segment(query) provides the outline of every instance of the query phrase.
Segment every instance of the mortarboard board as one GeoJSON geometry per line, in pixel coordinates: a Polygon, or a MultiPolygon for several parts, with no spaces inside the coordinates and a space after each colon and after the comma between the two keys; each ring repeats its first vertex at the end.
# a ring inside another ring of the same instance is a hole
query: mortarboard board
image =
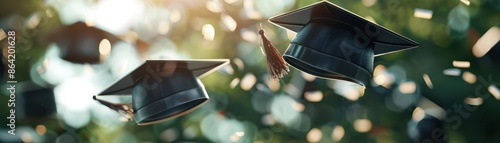
{"type": "Polygon", "coordinates": [[[379,56],[385,54],[418,47],[418,43],[391,31],[383,27],[369,21],[336,5],[326,1],[323,1],[300,9],[286,13],[270,18],[269,21],[283,28],[296,32],[297,34],[283,55],[284,60],[290,65],[304,72],[320,77],[330,79],[338,79],[353,82],[365,86],[372,74],[374,56],[379,56]]]}
{"type": "Polygon", "coordinates": [[[89,26],[82,22],[76,22],[76,23],[59,27],[47,33],[42,40],[49,42],[55,42],[61,49],[61,58],[67,61],[78,63],[99,63],[100,59],[99,46],[101,40],[105,39],[109,40],[112,45],[115,41],[116,42],[120,40],[112,34],[97,28],[89,26]]]}
{"type": "Polygon", "coordinates": [[[197,108],[208,100],[209,98],[205,90],[204,86],[198,78],[208,74],[228,63],[228,59],[216,60],[148,60],[133,71],[116,82],[97,95],[128,95],[132,94],[132,110],[126,106],[111,103],[93,98],[97,101],[115,110],[121,110],[132,114],[137,124],[142,125],[154,124],[183,115],[197,108]]]}

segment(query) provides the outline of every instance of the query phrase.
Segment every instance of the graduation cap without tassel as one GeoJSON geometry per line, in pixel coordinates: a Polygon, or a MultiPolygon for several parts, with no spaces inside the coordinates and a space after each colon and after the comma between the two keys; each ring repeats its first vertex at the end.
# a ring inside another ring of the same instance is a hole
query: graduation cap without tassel
{"type": "Polygon", "coordinates": [[[226,59],[221,60],[148,60],[141,65],[136,69],[113,84],[97,95],[132,95],[132,104],[116,104],[101,100],[94,96],[95,100],[113,110],[117,111],[129,119],[133,118],[138,125],[147,125],[162,122],[188,113],[199,107],[209,99],[203,84],[198,78],[202,77],[216,70],[230,62],[226,59]]]}
{"type": "Polygon", "coordinates": [[[374,57],[390,53],[418,47],[418,43],[371,22],[332,3],[326,1],[322,1],[299,9],[270,18],[269,21],[283,28],[296,32],[297,34],[283,55],[283,59],[290,65],[304,72],[320,77],[330,79],[336,79],[348,81],[364,86],[366,85],[372,76],[374,57]]]}
{"type": "Polygon", "coordinates": [[[112,34],[100,29],[95,27],[89,26],[82,22],[77,22],[70,25],[65,25],[54,29],[44,35],[45,36],[40,39],[45,42],[53,42],[57,44],[60,48],[61,52],[61,58],[67,61],[75,63],[90,63],[92,64],[99,63],[100,59],[99,46],[101,40],[106,39],[112,44],[120,40],[112,34]]]}
{"type": "Polygon", "coordinates": [[[29,121],[35,122],[41,120],[39,119],[47,118],[57,113],[56,103],[54,95],[54,90],[51,88],[41,86],[32,81],[25,81],[17,84],[18,95],[20,95],[19,101],[16,101],[18,105],[17,107],[20,107],[23,112],[15,113],[17,114],[21,113],[21,117],[29,121]]]}

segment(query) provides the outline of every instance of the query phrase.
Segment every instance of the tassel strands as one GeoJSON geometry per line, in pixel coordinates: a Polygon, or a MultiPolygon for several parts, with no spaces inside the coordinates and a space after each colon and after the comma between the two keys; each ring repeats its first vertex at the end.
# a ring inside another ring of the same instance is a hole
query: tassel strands
{"type": "Polygon", "coordinates": [[[99,103],[117,112],[123,116],[123,117],[129,121],[133,121],[132,120],[134,113],[134,112],[131,105],[129,104],[116,104],[102,100],[96,98],[96,96],[93,96],[93,99],[99,103]]]}
{"type": "Polygon", "coordinates": [[[267,71],[272,74],[272,78],[275,79],[281,78],[290,71],[282,56],[277,49],[270,41],[265,35],[264,29],[260,28],[262,29],[258,31],[261,36],[265,54],[267,61],[268,66],[267,71]]]}

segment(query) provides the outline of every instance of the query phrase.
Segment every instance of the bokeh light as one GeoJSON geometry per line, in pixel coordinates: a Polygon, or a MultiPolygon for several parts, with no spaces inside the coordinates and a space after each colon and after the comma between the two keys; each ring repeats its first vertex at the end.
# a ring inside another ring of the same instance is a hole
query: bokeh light
{"type": "MultiPolygon", "coordinates": [[[[111,72],[115,78],[119,78],[130,72],[139,66],[142,62],[136,49],[132,44],[125,42],[120,41],[122,42],[118,42],[112,46],[109,57],[108,56],[105,62],[110,68],[111,72]]],[[[150,55],[151,57],[155,57],[157,55],[150,55]]]]}
{"type": "Polygon", "coordinates": [[[480,58],[484,56],[491,48],[500,41],[500,28],[496,27],[491,27],[474,45],[472,48],[472,52],[475,57],[480,58]]]}
{"type": "Polygon", "coordinates": [[[279,95],[281,96],[276,96],[272,101],[270,108],[271,109],[271,113],[276,120],[288,126],[289,126],[293,125],[295,120],[299,118],[300,118],[300,114],[298,110],[294,108],[294,104],[296,101],[290,97],[285,95],[279,95]]]}
{"type": "Polygon", "coordinates": [[[36,14],[32,14],[27,20],[26,23],[28,28],[32,29],[34,28],[40,23],[41,19],[40,15],[38,13],[34,13],[36,14]]]}
{"type": "Polygon", "coordinates": [[[60,54],[60,50],[55,44],[51,44],[47,50],[44,57],[45,57],[40,63],[36,64],[33,65],[32,70],[34,70],[38,72],[38,74],[43,80],[52,85],[57,85],[67,79],[75,76],[80,74],[83,67],[82,65],[79,65],[68,62],[62,59],[58,56],[60,54]]]}
{"type": "Polygon", "coordinates": [[[470,5],[470,1],[468,0],[460,0],[461,2],[468,6],[470,5]]]}
{"type": "Polygon", "coordinates": [[[218,0],[210,0],[206,1],[206,5],[205,3],[207,9],[212,12],[216,13],[220,13],[222,10],[222,8],[218,0]]]}
{"type": "Polygon", "coordinates": [[[307,91],[309,92],[305,92],[304,95],[305,99],[311,102],[320,102],[323,98],[323,93],[320,91],[307,91]]]}
{"type": "Polygon", "coordinates": [[[172,142],[176,140],[179,136],[179,132],[178,129],[172,128],[165,130],[162,132],[161,131],[160,137],[162,141],[168,142],[172,142]]]}
{"type": "Polygon", "coordinates": [[[427,115],[428,115],[438,119],[444,119],[447,111],[435,103],[430,100],[426,98],[422,98],[417,106],[424,110],[427,117],[427,115]]]}
{"type": "Polygon", "coordinates": [[[229,4],[232,4],[238,1],[239,0],[225,0],[223,1],[229,4]]]}
{"type": "Polygon", "coordinates": [[[470,105],[478,106],[482,104],[483,102],[483,98],[479,97],[473,98],[468,97],[464,99],[464,103],[470,105]]]}
{"type": "Polygon", "coordinates": [[[403,94],[411,94],[415,92],[416,90],[416,86],[415,82],[405,82],[400,84],[398,90],[399,88],[399,91],[403,94]]]}
{"type": "Polygon", "coordinates": [[[237,66],[238,70],[242,71],[243,69],[244,71],[244,66],[245,68],[243,61],[241,59],[237,58],[236,58],[231,61],[231,62],[237,66]]]}
{"type": "Polygon", "coordinates": [[[44,135],[45,134],[47,130],[46,126],[42,125],[38,125],[35,127],[37,134],[42,135],[44,135]]]}
{"type": "Polygon", "coordinates": [[[96,14],[92,17],[95,17],[95,26],[111,33],[119,35],[124,33],[135,24],[134,22],[139,20],[140,16],[142,16],[145,7],[143,2],[139,0],[107,0],[105,1],[99,1],[95,7],[95,9],[91,9],[87,11],[95,11],[91,14],[96,14]]]}
{"type": "Polygon", "coordinates": [[[451,68],[443,70],[443,74],[445,75],[454,76],[459,76],[461,74],[461,70],[456,68],[451,68]]]}
{"type": "Polygon", "coordinates": [[[351,82],[339,80],[336,80],[333,88],[335,93],[336,93],[342,96],[351,101],[355,101],[359,99],[360,97],[364,95],[364,87],[361,86],[351,82]]]}
{"type": "Polygon", "coordinates": [[[465,7],[461,5],[458,5],[449,12],[448,17],[448,26],[450,30],[450,32],[449,30],[451,36],[457,39],[462,38],[466,35],[466,32],[470,25],[470,15],[465,7]]]}
{"type": "Polygon", "coordinates": [[[225,117],[221,115],[215,113],[211,113],[203,118],[200,125],[202,133],[206,137],[210,140],[214,142],[220,141],[219,140],[218,132],[217,131],[219,127],[225,119],[225,117]]]}
{"type": "Polygon", "coordinates": [[[369,7],[370,7],[377,3],[377,0],[362,0],[361,2],[364,6],[369,7]]]}
{"type": "Polygon", "coordinates": [[[295,1],[296,0],[275,0],[271,1],[263,0],[255,0],[255,3],[254,3],[257,10],[261,12],[264,17],[270,17],[278,14],[290,8],[294,5],[295,1]]]}
{"type": "Polygon", "coordinates": [[[472,84],[476,83],[477,77],[476,79],[476,75],[468,71],[464,71],[466,72],[463,72],[462,77],[462,79],[466,82],[470,84],[472,84]]]}
{"type": "Polygon", "coordinates": [[[170,21],[175,23],[180,21],[182,17],[181,11],[178,9],[173,9],[169,17],[170,21]]]}
{"type": "Polygon", "coordinates": [[[342,126],[338,125],[334,127],[332,132],[332,136],[331,134],[333,140],[335,141],[339,141],[343,138],[345,134],[345,130],[342,126]]]}
{"type": "Polygon", "coordinates": [[[417,8],[414,11],[414,16],[418,18],[427,19],[432,19],[433,12],[432,10],[417,8]]]}
{"type": "Polygon", "coordinates": [[[382,86],[386,88],[390,88],[395,80],[395,79],[394,75],[390,73],[384,65],[380,64],[376,66],[373,73],[373,80],[375,85],[378,86],[382,86]]]}
{"type": "Polygon", "coordinates": [[[490,85],[489,87],[488,85],[488,89],[489,93],[490,93],[498,100],[500,100],[500,89],[495,85],[490,85]]]}
{"type": "Polygon", "coordinates": [[[367,132],[371,130],[372,126],[372,124],[370,120],[366,119],[358,119],[354,121],[353,125],[355,130],[359,132],[367,132]]]}
{"type": "Polygon", "coordinates": [[[100,42],[99,47],[99,51],[101,55],[108,56],[110,54],[111,50],[111,43],[108,41],[110,40],[104,39],[100,42]]]}
{"type": "Polygon", "coordinates": [[[256,32],[249,29],[241,29],[240,32],[242,39],[243,39],[250,42],[254,42],[258,40],[258,36],[256,32]]]}
{"type": "Polygon", "coordinates": [[[433,88],[433,84],[428,74],[423,74],[423,77],[424,81],[429,88],[432,89],[433,88]]]}
{"type": "Polygon", "coordinates": [[[240,79],[238,78],[234,78],[230,83],[230,87],[233,88],[234,88],[240,83],[240,79]]]}
{"type": "MultiPolygon", "coordinates": [[[[181,53],[177,52],[177,46],[170,39],[166,38],[161,38],[152,43],[152,45],[140,56],[146,59],[154,60],[161,59],[167,59],[182,58],[186,58],[188,57],[184,55],[181,53]]],[[[119,46],[123,46],[123,51],[128,53],[132,61],[138,61],[134,59],[136,56],[135,51],[136,53],[134,45],[123,43],[123,44],[119,46]]]]}
{"type": "Polygon", "coordinates": [[[271,126],[275,124],[276,122],[276,121],[272,115],[270,114],[266,114],[268,115],[264,115],[261,120],[262,120],[261,122],[265,125],[271,126]]]}
{"type": "Polygon", "coordinates": [[[241,80],[240,86],[243,90],[247,91],[251,89],[256,84],[257,80],[256,76],[250,73],[247,73],[241,80]]]}
{"type": "Polygon", "coordinates": [[[418,122],[424,118],[426,114],[425,115],[425,110],[421,109],[423,108],[417,107],[413,110],[412,119],[413,121],[418,122]]]}
{"type": "Polygon", "coordinates": [[[256,8],[255,1],[257,0],[243,0],[244,2],[244,7],[242,11],[244,14],[244,18],[251,19],[261,19],[263,17],[261,12],[256,10],[255,6],[256,8]]]}
{"type": "Polygon", "coordinates": [[[470,66],[470,62],[468,61],[453,61],[453,63],[452,63],[454,67],[459,68],[469,68],[470,66]]]}
{"type": "Polygon", "coordinates": [[[210,24],[204,24],[202,27],[202,32],[203,36],[206,40],[210,40],[210,41],[214,40],[215,35],[215,31],[214,27],[210,24]]]}
{"type": "Polygon", "coordinates": [[[301,72],[301,74],[306,81],[311,82],[315,80],[316,78],[316,76],[303,72],[301,72]]]}
{"type": "Polygon", "coordinates": [[[228,15],[223,14],[222,16],[222,20],[221,18],[223,24],[226,29],[230,31],[234,31],[236,29],[237,25],[236,21],[230,16],[228,15]]]}
{"type": "Polygon", "coordinates": [[[413,81],[404,81],[406,82],[401,82],[398,87],[397,90],[394,90],[391,97],[392,100],[391,100],[395,106],[396,107],[400,109],[406,109],[410,107],[412,105],[417,102],[420,97],[420,90],[417,84],[413,81]]]}
{"type": "Polygon", "coordinates": [[[7,35],[3,29],[1,27],[0,29],[0,40],[3,40],[6,36],[7,38],[7,35]]]}
{"type": "MultiPolygon", "coordinates": [[[[267,83],[267,85],[271,91],[275,92],[279,90],[280,90],[281,86],[280,82],[278,81],[280,80],[276,80],[268,78],[267,83]]],[[[267,78],[267,75],[266,76],[267,78]]]]}
{"type": "Polygon", "coordinates": [[[92,10],[89,8],[91,4],[85,1],[81,0],[77,0],[73,1],[65,1],[64,3],[57,5],[56,9],[58,10],[59,16],[62,23],[66,25],[69,25],[79,21],[85,21],[86,17],[85,18],[85,14],[92,10]]]}
{"type": "Polygon", "coordinates": [[[293,40],[297,34],[298,33],[288,30],[286,30],[286,33],[288,40],[293,40]]]}
{"type": "Polygon", "coordinates": [[[320,129],[316,128],[314,128],[310,130],[307,134],[307,141],[311,143],[315,143],[320,141],[322,137],[322,133],[320,129]]]}

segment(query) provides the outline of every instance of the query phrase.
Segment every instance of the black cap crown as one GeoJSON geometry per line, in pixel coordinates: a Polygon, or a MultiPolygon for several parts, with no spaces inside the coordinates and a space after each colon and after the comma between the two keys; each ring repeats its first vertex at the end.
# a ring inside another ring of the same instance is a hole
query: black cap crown
{"type": "Polygon", "coordinates": [[[418,47],[418,43],[362,18],[336,5],[326,1],[324,1],[290,12],[271,18],[270,22],[289,30],[297,32],[297,34],[283,56],[284,60],[292,66],[300,70],[316,76],[331,79],[338,79],[353,82],[365,86],[372,74],[374,57],[394,52],[418,47]]]}

